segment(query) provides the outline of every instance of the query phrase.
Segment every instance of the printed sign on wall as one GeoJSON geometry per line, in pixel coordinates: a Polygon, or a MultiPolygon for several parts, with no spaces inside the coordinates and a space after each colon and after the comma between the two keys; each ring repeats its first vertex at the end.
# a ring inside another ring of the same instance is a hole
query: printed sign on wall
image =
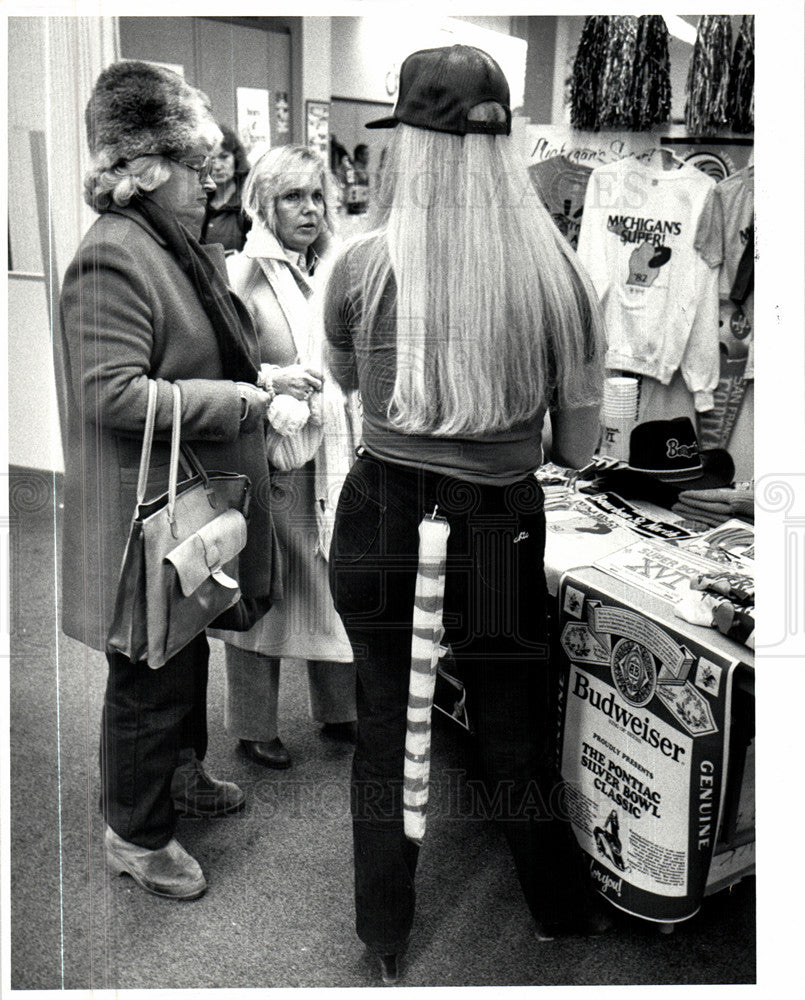
{"type": "Polygon", "coordinates": [[[288,96],[287,92],[277,92],[275,96],[275,107],[276,129],[277,136],[287,136],[290,130],[290,112],[288,96]]]}
{"type": "Polygon", "coordinates": [[[577,840],[589,857],[589,871],[598,891],[618,907],[640,917],[665,922],[685,919],[699,910],[720,825],[729,731],[731,678],[736,663],[687,639],[568,574],[561,585],[561,647],[567,659],[560,693],[562,716],[560,769],[567,784],[568,811],[577,840]]]}
{"type": "Polygon", "coordinates": [[[330,107],[328,102],[312,101],[306,101],[306,144],[321,156],[325,163],[329,165],[329,115],[330,107]]]}
{"type": "Polygon", "coordinates": [[[250,163],[254,163],[259,156],[269,148],[271,143],[270,104],[270,97],[268,89],[238,87],[236,92],[237,102],[237,128],[239,137],[247,153],[250,163]]]}
{"type": "Polygon", "coordinates": [[[695,167],[718,182],[735,173],[748,165],[752,158],[754,143],[752,139],[731,137],[706,139],[683,136],[663,136],[660,141],[662,145],[671,148],[675,154],[687,163],[695,167]]]}

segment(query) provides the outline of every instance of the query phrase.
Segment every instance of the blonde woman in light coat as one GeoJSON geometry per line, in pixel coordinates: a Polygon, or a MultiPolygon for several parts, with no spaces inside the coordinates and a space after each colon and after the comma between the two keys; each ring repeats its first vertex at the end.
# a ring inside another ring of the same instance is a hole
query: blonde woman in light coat
{"type": "MultiPolygon", "coordinates": [[[[306,661],[312,718],[322,724],[322,734],[340,740],[353,740],[356,714],[352,652],[344,628],[332,605],[327,579],[327,555],[338,491],[354,457],[354,402],[321,373],[321,325],[314,322],[311,301],[331,234],[328,186],[330,180],[319,157],[304,146],[284,146],[268,151],[252,168],[244,190],[243,207],[253,222],[243,252],[227,259],[231,287],[246,304],[257,330],[267,389],[276,394],[270,420],[282,401],[309,409],[311,423],[320,426],[321,443],[312,459],[289,471],[274,467],[271,473],[271,498],[283,567],[283,597],[251,631],[244,633],[215,633],[225,640],[226,686],[225,717],[227,731],[239,740],[241,748],[253,761],[272,768],[288,768],[292,760],[278,733],[278,701],[280,662],[282,658],[306,661]]],[[[287,429],[276,414],[277,430],[287,429]]]]}

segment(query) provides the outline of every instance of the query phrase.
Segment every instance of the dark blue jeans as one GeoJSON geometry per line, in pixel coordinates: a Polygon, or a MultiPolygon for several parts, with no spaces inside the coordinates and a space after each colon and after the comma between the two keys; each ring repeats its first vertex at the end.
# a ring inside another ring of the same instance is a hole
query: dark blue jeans
{"type": "Polygon", "coordinates": [[[204,632],[157,670],[143,662],[135,663],[118,653],[107,652],[109,672],[102,715],[100,755],[101,775],[101,808],[108,825],[123,839],[149,849],[157,849],[166,845],[173,835],[176,819],[170,792],[171,780],[182,749],[192,748],[200,761],[205,757],[207,746],[206,699],[208,673],[209,646],[204,632]]]}
{"type": "Polygon", "coordinates": [[[549,761],[550,711],[544,558],[545,526],[542,491],[532,476],[510,486],[480,485],[363,456],[354,464],[341,493],[330,560],[330,584],[356,657],[358,734],[352,774],[352,800],[357,934],[374,952],[400,952],[410,934],[415,906],[414,879],[418,850],[404,835],[402,816],[403,765],[419,521],[436,506],[450,524],[444,606],[445,642],[449,642],[465,681],[486,798],[507,839],[527,902],[535,918],[544,925],[570,919],[580,902],[583,886],[580,857],[566,823],[553,817],[561,784],[549,761]]]}

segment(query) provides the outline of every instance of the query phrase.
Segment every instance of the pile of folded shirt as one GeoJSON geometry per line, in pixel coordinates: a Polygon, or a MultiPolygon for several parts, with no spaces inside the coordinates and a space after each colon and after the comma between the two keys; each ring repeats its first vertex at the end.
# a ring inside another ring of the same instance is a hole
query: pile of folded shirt
{"type": "Polygon", "coordinates": [[[672,505],[671,510],[683,516],[687,522],[694,522],[703,528],[715,527],[731,519],[735,518],[754,524],[754,485],[750,483],[732,487],[725,487],[714,489],[681,491],[676,502],[672,505]]]}
{"type": "Polygon", "coordinates": [[[695,624],[715,627],[723,634],[754,649],[755,609],[755,592],[753,580],[742,573],[715,572],[696,575],[690,581],[691,593],[676,603],[675,612],[678,616],[695,624]]]}

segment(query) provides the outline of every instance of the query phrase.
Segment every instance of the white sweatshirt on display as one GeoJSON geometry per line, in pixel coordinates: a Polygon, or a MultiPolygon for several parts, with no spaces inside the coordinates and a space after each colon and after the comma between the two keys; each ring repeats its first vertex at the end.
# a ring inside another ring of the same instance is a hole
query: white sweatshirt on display
{"type": "Polygon", "coordinates": [[[645,165],[631,156],[593,169],[587,188],[577,254],[589,273],[604,308],[608,340],[607,367],[647,375],[667,385],[679,368],[698,412],[713,408],[713,392],[719,381],[718,290],[718,269],[710,266],[693,247],[698,221],[707,196],[716,183],[696,168],[687,165],[669,170],[645,165]]]}

